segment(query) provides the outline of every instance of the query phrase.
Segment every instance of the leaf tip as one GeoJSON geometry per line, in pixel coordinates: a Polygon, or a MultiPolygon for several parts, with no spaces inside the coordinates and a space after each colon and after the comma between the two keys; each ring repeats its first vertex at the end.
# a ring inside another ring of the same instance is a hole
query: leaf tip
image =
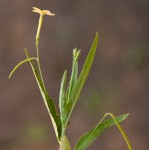
{"type": "Polygon", "coordinates": [[[125,115],[125,120],[129,115],[129,113],[128,113],[126,114],[125,115]]]}
{"type": "Polygon", "coordinates": [[[97,31],[96,33],[96,37],[98,38],[99,37],[99,33],[97,31]]]}
{"type": "Polygon", "coordinates": [[[8,77],[9,80],[12,76],[14,72],[14,70],[12,70],[8,77]]]}
{"type": "Polygon", "coordinates": [[[9,80],[11,77],[11,73],[8,77],[9,80]]]}
{"type": "Polygon", "coordinates": [[[95,36],[94,43],[95,41],[98,46],[98,43],[99,35],[97,31],[95,36]]]}
{"type": "Polygon", "coordinates": [[[125,114],[124,114],[122,118],[123,118],[123,122],[129,115],[129,113],[125,114]]]}

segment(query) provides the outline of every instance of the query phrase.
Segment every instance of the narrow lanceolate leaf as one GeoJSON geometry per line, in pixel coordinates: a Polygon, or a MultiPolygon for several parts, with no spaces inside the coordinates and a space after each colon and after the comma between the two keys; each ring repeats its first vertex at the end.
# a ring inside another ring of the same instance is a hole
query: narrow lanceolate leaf
{"type": "Polygon", "coordinates": [[[66,126],[68,122],[73,109],[79,97],[81,91],[85,83],[91,68],[94,58],[98,43],[98,33],[97,33],[91,48],[89,52],[84,65],[80,75],[70,94],[69,98],[68,102],[69,101],[66,105],[65,112],[66,112],[65,117],[66,120],[65,121],[66,126]]]}
{"type": "Polygon", "coordinates": [[[62,114],[65,104],[66,97],[64,96],[66,96],[65,93],[66,85],[67,75],[67,71],[65,71],[62,78],[61,83],[59,97],[59,107],[61,114],[62,114]]]}
{"type": "Polygon", "coordinates": [[[69,99],[70,94],[72,90],[72,89],[74,86],[77,80],[78,72],[78,59],[80,52],[80,50],[77,51],[76,47],[73,51],[73,57],[72,66],[72,70],[70,80],[68,86],[67,92],[66,95],[68,101],[69,99]]]}
{"type": "MultiPolygon", "coordinates": [[[[29,61],[34,74],[36,80],[42,96],[45,104],[46,106],[52,121],[53,126],[58,140],[60,139],[61,135],[61,122],[59,114],[58,116],[57,113],[54,102],[50,96],[49,97],[47,90],[46,92],[46,88],[45,88],[43,83],[36,68],[32,62],[33,61],[29,61]]],[[[25,50],[25,51],[27,58],[31,58],[30,57],[26,49],[25,50]]]]}
{"type": "Polygon", "coordinates": [[[36,60],[38,59],[34,57],[32,58],[28,58],[22,61],[14,67],[14,68],[11,72],[9,76],[10,79],[11,77],[18,68],[25,63],[31,61],[32,60],[36,60]]]}
{"type": "MultiPolygon", "coordinates": [[[[109,127],[114,126],[112,125],[116,125],[116,122],[112,119],[108,119],[108,120],[102,123],[101,122],[94,128],[87,133],[82,136],[77,143],[74,150],[85,150],[89,145],[90,147],[90,143],[91,145],[95,140],[103,131],[109,127]]],[[[119,116],[115,118],[117,122],[121,122],[127,118],[128,116],[128,114],[124,114],[126,115],[119,116]]]]}

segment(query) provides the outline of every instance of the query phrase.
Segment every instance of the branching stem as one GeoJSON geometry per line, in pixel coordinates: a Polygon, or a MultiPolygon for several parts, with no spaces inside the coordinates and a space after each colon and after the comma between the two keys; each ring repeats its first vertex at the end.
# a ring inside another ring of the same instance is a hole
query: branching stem
{"type": "Polygon", "coordinates": [[[128,146],[129,150],[133,150],[132,146],[129,139],[128,138],[124,130],[121,126],[119,122],[115,119],[115,116],[111,113],[106,113],[102,118],[100,122],[101,122],[108,116],[110,116],[115,122],[118,128],[126,142],[127,146],[128,146]]]}

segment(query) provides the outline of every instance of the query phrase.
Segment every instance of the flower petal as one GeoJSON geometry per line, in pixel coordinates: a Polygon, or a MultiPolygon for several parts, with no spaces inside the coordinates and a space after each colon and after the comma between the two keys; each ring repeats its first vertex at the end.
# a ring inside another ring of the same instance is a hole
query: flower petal
{"type": "Polygon", "coordinates": [[[50,12],[49,10],[40,10],[40,9],[36,7],[31,7],[34,9],[32,11],[36,13],[39,13],[41,15],[45,15],[54,16],[55,14],[50,12]]]}
{"type": "Polygon", "coordinates": [[[55,14],[50,12],[49,10],[42,10],[42,12],[45,16],[45,14],[50,16],[54,16],[55,14]]]}
{"type": "Polygon", "coordinates": [[[34,9],[32,11],[36,13],[42,14],[42,10],[40,10],[40,9],[36,7],[31,7],[34,9]]]}
{"type": "Polygon", "coordinates": [[[34,9],[32,10],[42,11],[40,9],[36,7],[32,7],[34,9]]]}

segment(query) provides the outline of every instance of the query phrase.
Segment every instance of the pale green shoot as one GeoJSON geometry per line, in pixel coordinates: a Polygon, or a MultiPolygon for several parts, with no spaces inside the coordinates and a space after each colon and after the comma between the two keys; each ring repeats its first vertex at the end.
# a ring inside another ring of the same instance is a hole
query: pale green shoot
{"type": "Polygon", "coordinates": [[[28,58],[22,61],[17,65],[16,65],[12,71],[11,72],[9,76],[9,80],[11,78],[14,73],[21,65],[25,63],[33,60],[37,60],[38,62],[38,59],[34,57],[32,58],[28,58]]]}
{"type": "MultiPolygon", "coordinates": [[[[45,15],[53,16],[56,15],[47,10],[40,10],[39,8],[33,7],[33,11],[40,14],[39,20],[36,37],[36,57],[30,57],[30,56],[26,49],[25,50],[26,55],[27,59],[26,59],[21,62],[15,67],[14,68],[10,74],[9,79],[17,69],[23,64],[27,62],[29,62],[39,88],[41,94],[51,119],[59,145],[59,150],[71,150],[71,147],[68,139],[66,135],[66,130],[70,121],[70,117],[80,96],[81,92],[83,88],[90,71],[92,65],[94,60],[98,43],[98,32],[96,35],[90,50],[88,54],[84,64],[81,72],[79,76],[78,73],[78,61],[80,54],[81,51],[76,49],[73,50],[73,54],[72,69],[70,79],[67,85],[67,71],[65,71],[62,77],[61,82],[59,96],[59,104],[60,114],[57,112],[54,101],[49,95],[46,89],[43,78],[40,63],[39,50],[39,46],[40,32],[42,27],[44,16],[45,15]],[[37,65],[34,65],[34,60],[36,60],[37,65]],[[36,68],[35,66],[37,66],[37,70],[36,68]]],[[[114,125],[116,125],[120,131],[124,138],[126,142],[129,149],[129,150],[133,150],[129,140],[121,126],[119,122],[121,122],[127,118],[128,114],[123,115],[116,117],[112,114],[110,113],[106,113],[96,127],[91,130],[82,136],[77,143],[74,149],[75,150],[84,150],[89,147],[101,133],[106,129],[114,125]],[[112,119],[109,119],[103,122],[103,121],[107,116],[111,116],[112,119]]]]}

